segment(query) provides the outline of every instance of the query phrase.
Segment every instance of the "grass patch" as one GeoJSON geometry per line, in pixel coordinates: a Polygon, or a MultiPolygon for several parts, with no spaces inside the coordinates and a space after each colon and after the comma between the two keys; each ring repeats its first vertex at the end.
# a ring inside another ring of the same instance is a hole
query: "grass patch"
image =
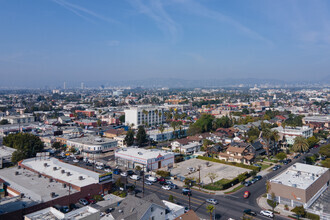
{"type": "Polygon", "coordinates": [[[264,170],[270,167],[272,165],[268,164],[260,164],[261,166],[261,170],[264,170]]]}
{"type": "Polygon", "coordinates": [[[234,188],[233,190],[226,192],[225,193],[225,194],[229,194],[237,191],[244,187],[244,185],[239,185],[239,186],[234,188]]]}

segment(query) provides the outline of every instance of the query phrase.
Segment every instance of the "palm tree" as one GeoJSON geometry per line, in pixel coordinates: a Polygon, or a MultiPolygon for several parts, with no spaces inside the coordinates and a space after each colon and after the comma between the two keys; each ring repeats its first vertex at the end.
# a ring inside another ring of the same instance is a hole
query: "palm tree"
{"type": "Polygon", "coordinates": [[[210,220],[212,220],[212,216],[215,209],[216,208],[212,205],[209,205],[205,208],[207,209],[207,213],[211,214],[210,215],[210,220]]]}
{"type": "Polygon", "coordinates": [[[279,133],[277,130],[273,130],[272,132],[271,130],[271,141],[272,139],[275,143],[274,144],[276,148],[275,147],[276,152],[274,153],[277,153],[278,147],[278,143],[280,138],[279,133]]]}
{"type": "Polygon", "coordinates": [[[161,133],[162,137],[162,141],[164,139],[163,136],[164,129],[165,129],[163,125],[161,124],[158,128],[158,129],[161,133]]]}
{"type": "Polygon", "coordinates": [[[309,149],[309,145],[307,141],[307,139],[305,139],[305,138],[301,136],[297,136],[294,141],[294,143],[292,149],[296,152],[303,152],[308,150],[309,149]]]}

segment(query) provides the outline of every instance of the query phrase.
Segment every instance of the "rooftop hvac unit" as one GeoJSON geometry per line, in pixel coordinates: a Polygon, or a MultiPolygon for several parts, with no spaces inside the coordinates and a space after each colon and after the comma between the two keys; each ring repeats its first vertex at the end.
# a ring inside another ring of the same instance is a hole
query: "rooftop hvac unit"
{"type": "Polygon", "coordinates": [[[44,163],[44,167],[47,167],[49,165],[46,163],[44,163]]]}
{"type": "Polygon", "coordinates": [[[62,184],[63,188],[66,188],[67,184],[66,186],[66,183],[64,183],[62,184]]]}
{"type": "Polygon", "coordinates": [[[38,176],[40,179],[42,175],[40,174],[38,174],[38,176]]]}
{"type": "Polygon", "coordinates": [[[53,170],[56,171],[57,169],[57,167],[53,167],[53,170]]]}
{"type": "Polygon", "coordinates": [[[143,155],[143,153],[142,152],[138,152],[139,155],[143,155]]]}
{"type": "Polygon", "coordinates": [[[122,213],[124,211],[120,209],[120,210],[117,211],[120,213],[122,213]]]}
{"type": "Polygon", "coordinates": [[[51,192],[50,194],[51,198],[54,198],[56,196],[55,192],[51,192]]]}
{"type": "Polygon", "coordinates": [[[64,174],[65,172],[65,170],[61,170],[61,173],[64,174]]]}
{"type": "Polygon", "coordinates": [[[51,178],[50,177],[49,182],[52,182],[54,180],[51,178]]]}
{"type": "Polygon", "coordinates": [[[84,179],[83,176],[79,176],[79,180],[83,180],[84,179]]]}
{"type": "Polygon", "coordinates": [[[18,166],[18,169],[21,169],[21,166],[18,166]]]}
{"type": "Polygon", "coordinates": [[[15,175],[19,175],[19,172],[17,171],[16,170],[15,175]]]}
{"type": "Polygon", "coordinates": [[[70,176],[70,172],[67,172],[67,176],[70,176]]]}

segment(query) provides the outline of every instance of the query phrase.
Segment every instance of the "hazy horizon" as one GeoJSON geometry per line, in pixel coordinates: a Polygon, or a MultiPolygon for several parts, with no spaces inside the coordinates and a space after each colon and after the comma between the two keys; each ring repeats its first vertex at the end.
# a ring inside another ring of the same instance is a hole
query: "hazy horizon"
{"type": "Polygon", "coordinates": [[[157,79],[189,79],[193,80],[222,79],[272,79],[284,81],[323,81],[328,79],[330,66],[330,2],[323,0],[278,1],[258,0],[254,1],[234,0],[230,1],[208,0],[195,1],[191,0],[129,0],[117,1],[101,0],[97,1],[87,0],[42,0],[26,1],[12,0],[8,1],[0,0],[0,24],[3,30],[0,36],[0,87],[25,87],[62,86],[63,82],[79,84],[83,81],[87,87],[89,82],[102,82],[106,83],[130,80],[157,79]]]}

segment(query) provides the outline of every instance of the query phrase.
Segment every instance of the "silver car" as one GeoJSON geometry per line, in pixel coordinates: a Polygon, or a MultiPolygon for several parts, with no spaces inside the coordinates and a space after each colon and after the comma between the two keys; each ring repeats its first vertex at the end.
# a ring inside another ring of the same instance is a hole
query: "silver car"
{"type": "Polygon", "coordinates": [[[206,202],[210,203],[215,205],[219,203],[218,202],[216,199],[206,199],[206,202]]]}

